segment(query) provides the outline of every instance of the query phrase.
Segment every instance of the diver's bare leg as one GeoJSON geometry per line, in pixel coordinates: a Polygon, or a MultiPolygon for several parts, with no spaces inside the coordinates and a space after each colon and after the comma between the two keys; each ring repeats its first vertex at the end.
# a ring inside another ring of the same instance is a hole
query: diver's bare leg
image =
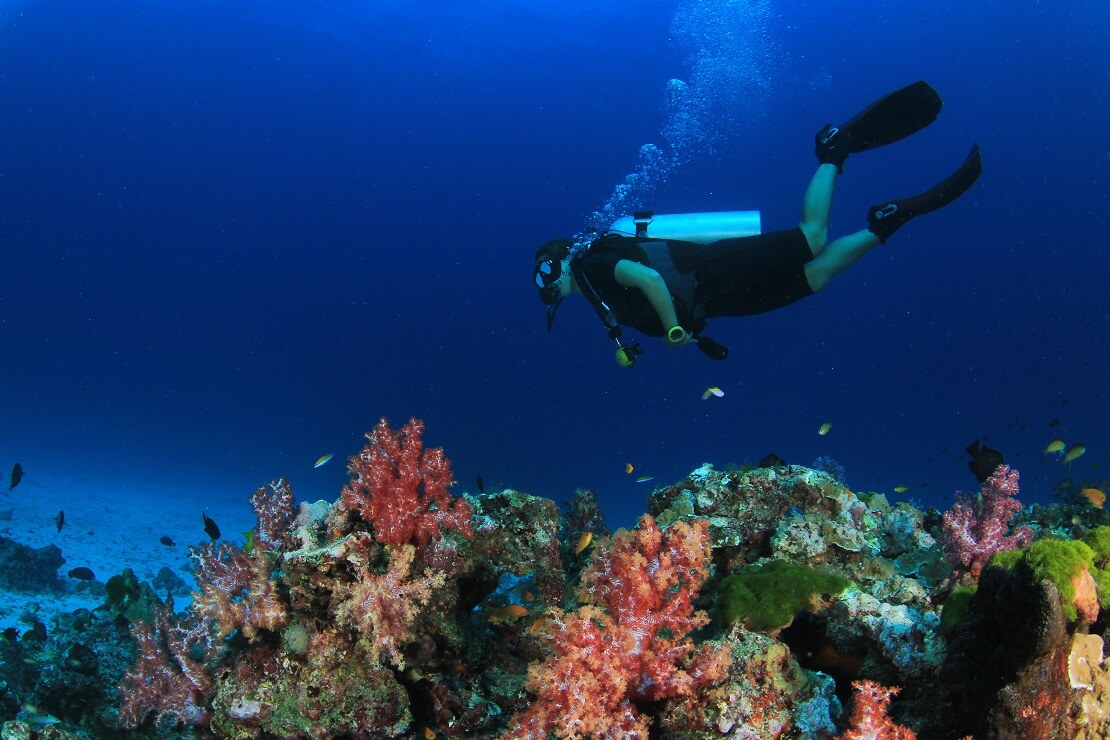
{"type": "Polygon", "coordinates": [[[799,225],[808,242],[812,253],[815,257],[824,251],[827,241],[827,231],[838,171],[835,164],[828,163],[820,165],[812,178],[804,196],[802,218],[799,225]]]}
{"type": "Polygon", "coordinates": [[[821,290],[834,277],[855,262],[879,243],[878,238],[872,231],[866,229],[837,239],[832,242],[811,261],[805,265],[805,272],[808,283],[814,292],[821,290]]]}

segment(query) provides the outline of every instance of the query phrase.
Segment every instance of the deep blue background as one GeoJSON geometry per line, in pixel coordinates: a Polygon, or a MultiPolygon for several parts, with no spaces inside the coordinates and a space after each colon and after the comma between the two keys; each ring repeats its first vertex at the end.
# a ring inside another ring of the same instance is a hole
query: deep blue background
{"type": "Polygon", "coordinates": [[[1024,473],[1023,500],[1047,500],[1060,478],[1100,482],[1110,443],[1107,202],[1110,189],[1110,8],[1103,2],[851,3],[669,2],[456,3],[312,2],[36,2],[0,7],[0,468],[21,460],[30,492],[46,470],[81,473],[87,480],[176,481],[218,497],[246,497],[260,482],[287,475],[303,498],[334,498],[346,475],[342,463],[310,467],[324,452],[352,455],[378,417],[426,419],[428,444],[445,447],[464,490],[475,478],[557,498],[594,486],[617,524],[628,524],[644,508],[647,488],[623,473],[626,461],[666,484],[702,463],[751,463],[771,451],[800,464],[830,454],[847,467],[849,484],[864,491],[910,486],[906,497],[947,507],[954,491],[975,489],[961,449],[984,434],[1024,473]],[[634,167],[641,144],[661,142],[666,82],[695,74],[697,57],[724,39],[728,65],[703,79],[720,122],[712,151],[694,151],[645,204],[660,212],[760,208],[766,229],[792,226],[813,167],[812,133],[892,89],[924,77],[942,93],[946,106],[938,123],[907,142],[850,159],[834,211],[833,234],[859,229],[870,202],[917,192],[947,174],[978,140],[986,175],[954,206],[910,225],[819,295],[770,315],[714,322],[711,335],[733,348],[727,364],[652,343],[636,369],[617,368],[610,344],[584,301],[567,302],[550,336],[529,280],[533,249],[551,236],[574,233],[634,167]],[[1089,446],[1069,471],[1041,454],[1056,416],[1064,439],[1089,446]],[[707,384],[725,388],[723,399],[700,400],[707,384]]]}

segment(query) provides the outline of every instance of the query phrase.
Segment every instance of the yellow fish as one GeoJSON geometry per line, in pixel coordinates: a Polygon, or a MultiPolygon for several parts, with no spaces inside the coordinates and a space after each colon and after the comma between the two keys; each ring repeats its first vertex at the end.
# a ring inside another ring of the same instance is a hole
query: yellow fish
{"type": "Polygon", "coordinates": [[[1069,448],[1062,460],[1062,463],[1070,463],[1084,454],[1086,450],[1085,446],[1081,444],[1075,444],[1070,448],[1069,448]]]}
{"type": "Polygon", "coordinates": [[[589,547],[592,542],[593,537],[592,532],[585,532],[580,537],[576,545],[575,552],[576,555],[580,555],[583,551],[589,547]]]}
{"type": "Polygon", "coordinates": [[[630,463],[626,463],[625,470],[626,474],[631,474],[635,469],[632,463],[628,462],[630,463]]]}
{"type": "Polygon", "coordinates": [[[826,422],[821,425],[818,430],[819,435],[823,436],[828,434],[832,427],[831,423],[826,422]]]}
{"type": "Polygon", "coordinates": [[[706,388],[706,389],[701,396],[703,400],[709,399],[711,397],[722,397],[726,394],[719,387],[711,386],[706,388]]]}
{"type": "Polygon", "coordinates": [[[1084,488],[1080,493],[1085,498],[1094,506],[1098,508],[1103,508],[1106,501],[1106,494],[1102,490],[1095,488],[1084,488]]]}
{"type": "Polygon", "coordinates": [[[637,478],[636,481],[638,483],[644,483],[654,480],[653,476],[644,475],[637,478]]]}
{"type": "Polygon", "coordinates": [[[904,493],[911,489],[907,486],[901,485],[893,488],[894,493],[904,493]]]}
{"type": "Polygon", "coordinates": [[[318,458],[314,465],[314,468],[319,468],[324,465],[332,459],[335,453],[329,453],[318,458]]]}
{"type": "Polygon", "coordinates": [[[1062,453],[1065,448],[1065,443],[1062,439],[1056,438],[1051,441],[1043,450],[1044,454],[1049,454],[1062,453]]]}

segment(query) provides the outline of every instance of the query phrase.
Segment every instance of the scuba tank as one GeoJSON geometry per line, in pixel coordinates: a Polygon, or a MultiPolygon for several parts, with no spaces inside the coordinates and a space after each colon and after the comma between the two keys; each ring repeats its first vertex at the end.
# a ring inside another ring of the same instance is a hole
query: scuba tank
{"type": "Polygon", "coordinates": [[[650,211],[643,211],[619,219],[611,225],[608,233],[622,235],[677,240],[705,244],[722,239],[757,235],[761,233],[760,211],[738,211],[677,214],[655,214],[650,211]]]}

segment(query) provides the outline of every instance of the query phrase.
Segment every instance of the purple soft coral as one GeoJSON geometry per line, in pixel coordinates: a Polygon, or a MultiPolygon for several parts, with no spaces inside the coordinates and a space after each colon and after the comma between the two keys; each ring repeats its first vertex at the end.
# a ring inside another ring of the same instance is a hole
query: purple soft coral
{"type": "Polygon", "coordinates": [[[1033,531],[1025,526],[1016,528],[1012,534],[1006,535],[1011,520],[1022,507],[1017,498],[1019,473],[1006,465],[1000,465],[982,485],[980,499],[962,498],[943,517],[943,547],[950,560],[977,579],[983,567],[994,553],[1021,548],[1033,540],[1033,531]]]}

